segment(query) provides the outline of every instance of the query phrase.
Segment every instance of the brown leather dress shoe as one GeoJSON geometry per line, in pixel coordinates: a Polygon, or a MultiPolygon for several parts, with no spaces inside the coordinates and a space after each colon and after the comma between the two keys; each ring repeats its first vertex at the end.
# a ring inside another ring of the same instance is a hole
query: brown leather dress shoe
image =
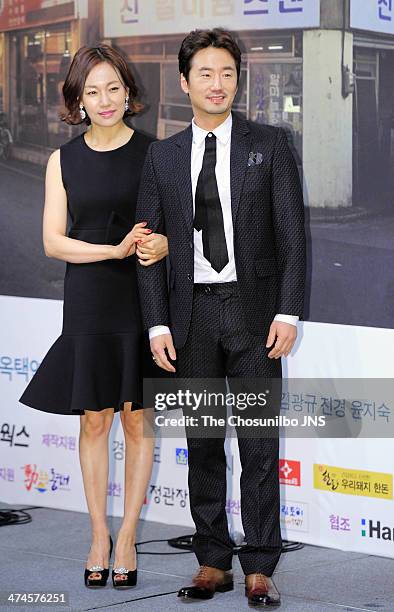
{"type": "Polygon", "coordinates": [[[256,573],[245,576],[245,595],[247,596],[249,605],[256,607],[280,606],[280,595],[275,585],[270,577],[268,577],[261,573],[256,573]]]}
{"type": "Polygon", "coordinates": [[[231,571],[226,571],[216,568],[202,565],[197,573],[192,580],[192,585],[181,588],[178,593],[178,597],[182,597],[184,599],[200,599],[205,600],[213,598],[215,592],[225,592],[233,589],[233,576],[231,571]]]}

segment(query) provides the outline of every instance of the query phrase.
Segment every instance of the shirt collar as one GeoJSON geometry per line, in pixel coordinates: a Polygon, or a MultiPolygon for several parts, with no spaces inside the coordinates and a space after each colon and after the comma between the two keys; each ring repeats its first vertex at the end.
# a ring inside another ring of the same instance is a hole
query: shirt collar
{"type": "MultiPolygon", "coordinates": [[[[232,126],[232,113],[230,113],[226,120],[217,127],[212,132],[221,144],[226,145],[230,139],[232,126]]],[[[192,122],[193,140],[193,144],[200,145],[204,142],[206,137],[209,132],[208,130],[203,129],[196,125],[194,118],[193,118],[192,122]]]]}

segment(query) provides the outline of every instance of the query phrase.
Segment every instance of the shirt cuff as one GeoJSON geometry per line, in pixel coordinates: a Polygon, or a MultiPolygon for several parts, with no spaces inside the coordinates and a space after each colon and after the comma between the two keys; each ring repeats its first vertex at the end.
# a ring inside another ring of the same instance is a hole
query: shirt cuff
{"type": "Polygon", "coordinates": [[[299,319],[299,316],[287,315],[281,314],[277,314],[274,318],[274,320],[287,323],[296,326],[299,319]]]}
{"type": "Polygon", "coordinates": [[[167,334],[171,333],[169,328],[166,326],[161,325],[157,325],[150,328],[149,329],[149,340],[150,340],[159,335],[167,334]]]}

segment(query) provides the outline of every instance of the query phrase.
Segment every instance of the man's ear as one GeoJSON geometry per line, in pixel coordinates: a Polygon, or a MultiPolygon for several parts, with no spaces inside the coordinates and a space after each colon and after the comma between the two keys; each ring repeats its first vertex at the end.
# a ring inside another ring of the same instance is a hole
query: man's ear
{"type": "Polygon", "coordinates": [[[184,93],[188,94],[189,92],[188,84],[186,79],[182,72],[180,75],[180,84],[182,89],[184,93]]]}

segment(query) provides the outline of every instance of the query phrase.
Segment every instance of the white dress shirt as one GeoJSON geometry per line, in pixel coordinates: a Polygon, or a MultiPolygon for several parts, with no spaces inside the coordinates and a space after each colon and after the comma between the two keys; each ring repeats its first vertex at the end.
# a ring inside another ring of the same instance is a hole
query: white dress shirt
{"type": "MultiPolygon", "coordinates": [[[[219,195],[222,208],[225,236],[229,261],[220,272],[215,271],[208,260],[203,255],[202,231],[194,230],[194,283],[215,283],[236,281],[237,279],[235,263],[231,201],[230,178],[230,163],[232,116],[231,112],[227,119],[211,132],[216,136],[216,154],[217,158],[215,171],[219,195]]],[[[192,123],[193,138],[191,152],[191,176],[193,200],[193,216],[195,208],[195,195],[198,179],[202,166],[205,149],[205,139],[210,132],[197,126],[193,118],[192,123]]],[[[167,326],[158,325],[149,329],[149,338],[171,332],[167,326]]],[[[299,317],[290,315],[276,314],[275,320],[296,325],[299,317]]]]}

